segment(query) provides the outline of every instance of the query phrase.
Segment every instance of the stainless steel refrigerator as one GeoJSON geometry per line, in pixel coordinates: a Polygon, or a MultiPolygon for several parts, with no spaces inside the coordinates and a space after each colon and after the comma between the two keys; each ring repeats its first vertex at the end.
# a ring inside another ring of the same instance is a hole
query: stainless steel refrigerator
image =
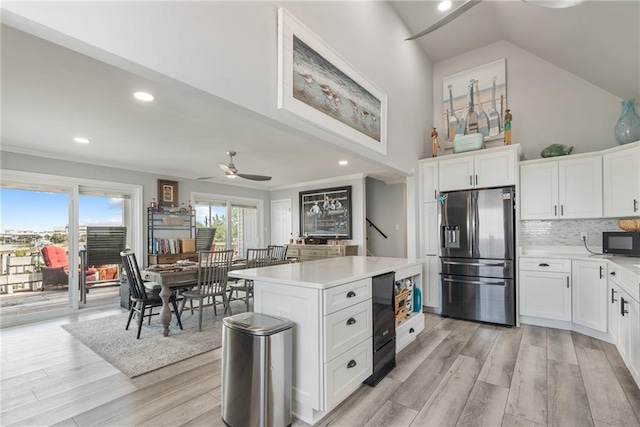
{"type": "Polygon", "coordinates": [[[441,253],[441,314],[445,316],[512,326],[516,324],[515,311],[515,238],[514,187],[505,187],[492,189],[472,190],[442,193],[443,202],[440,219],[441,253]]]}

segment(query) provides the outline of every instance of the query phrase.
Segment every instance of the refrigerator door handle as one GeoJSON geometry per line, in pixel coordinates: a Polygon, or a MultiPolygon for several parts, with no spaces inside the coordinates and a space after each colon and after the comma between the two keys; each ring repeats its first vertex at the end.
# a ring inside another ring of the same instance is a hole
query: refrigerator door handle
{"type": "Polygon", "coordinates": [[[490,282],[482,281],[464,280],[456,279],[442,278],[442,280],[446,282],[461,283],[473,284],[482,285],[491,285],[502,286],[506,286],[506,282],[490,282]]]}
{"type": "Polygon", "coordinates": [[[506,263],[470,263],[462,262],[446,261],[442,261],[443,264],[455,265],[468,266],[481,266],[504,267],[506,263]]]}

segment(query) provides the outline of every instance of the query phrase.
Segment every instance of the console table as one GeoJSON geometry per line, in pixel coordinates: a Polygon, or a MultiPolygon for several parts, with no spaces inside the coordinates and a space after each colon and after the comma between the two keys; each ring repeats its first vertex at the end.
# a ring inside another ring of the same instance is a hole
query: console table
{"type": "Polygon", "coordinates": [[[317,245],[295,244],[288,244],[287,257],[294,257],[299,258],[300,261],[305,261],[348,256],[358,256],[358,245],[317,245]]]}

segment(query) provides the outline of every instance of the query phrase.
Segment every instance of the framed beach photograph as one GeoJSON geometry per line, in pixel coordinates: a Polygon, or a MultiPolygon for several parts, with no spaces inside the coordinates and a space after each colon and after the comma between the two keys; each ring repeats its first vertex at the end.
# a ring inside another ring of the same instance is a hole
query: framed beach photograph
{"type": "Polygon", "coordinates": [[[387,135],[387,95],[349,64],[336,52],[286,10],[281,7],[278,11],[278,108],[285,110],[312,124],[355,143],[371,149],[386,156],[387,135]]]}
{"type": "Polygon", "coordinates": [[[505,59],[503,58],[486,64],[448,76],[443,78],[443,124],[440,141],[444,148],[451,148],[456,135],[464,135],[474,133],[482,133],[485,142],[504,139],[504,116],[507,105],[506,82],[506,66],[505,59]]]}
{"type": "Polygon", "coordinates": [[[166,207],[179,207],[178,182],[158,179],[158,198],[159,206],[166,207]]]}
{"type": "Polygon", "coordinates": [[[300,225],[301,235],[311,237],[347,239],[351,239],[351,186],[338,187],[299,192],[300,225]]]}

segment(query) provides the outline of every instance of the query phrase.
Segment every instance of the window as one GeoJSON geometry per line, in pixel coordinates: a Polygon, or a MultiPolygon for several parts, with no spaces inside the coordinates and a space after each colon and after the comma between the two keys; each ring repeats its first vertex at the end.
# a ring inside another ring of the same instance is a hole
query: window
{"type": "Polygon", "coordinates": [[[197,194],[192,197],[195,201],[196,217],[196,227],[215,227],[214,244],[216,250],[233,249],[235,256],[242,257],[246,255],[246,250],[250,248],[258,248],[264,246],[264,240],[261,232],[263,221],[262,200],[253,200],[233,199],[229,197],[201,194],[197,194]]]}

